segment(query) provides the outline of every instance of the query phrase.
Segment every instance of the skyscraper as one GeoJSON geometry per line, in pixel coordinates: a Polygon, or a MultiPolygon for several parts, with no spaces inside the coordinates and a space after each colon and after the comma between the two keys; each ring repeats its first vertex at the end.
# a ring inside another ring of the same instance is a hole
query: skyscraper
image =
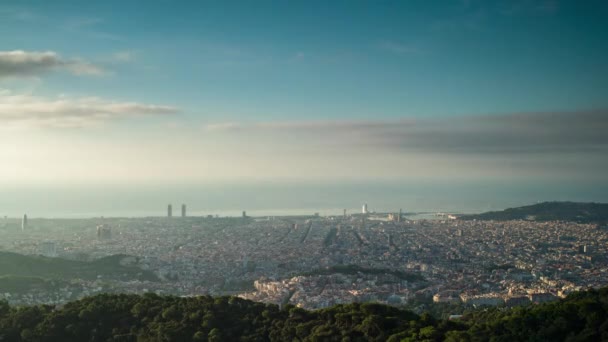
{"type": "Polygon", "coordinates": [[[362,214],[367,214],[368,212],[368,207],[366,202],[364,205],[363,203],[362,210],[362,214]]]}
{"type": "Polygon", "coordinates": [[[172,206],[173,205],[169,204],[167,210],[167,217],[170,217],[168,218],[172,217],[172,206]]]}
{"type": "Polygon", "coordinates": [[[186,217],[186,205],[184,204],[182,204],[181,209],[181,217],[186,217]]]}
{"type": "Polygon", "coordinates": [[[26,214],[24,214],[22,220],[21,227],[22,231],[25,231],[27,229],[28,219],[26,214]]]}
{"type": "Polygon", "coordinates": [[[111,239],[112,235],[112,230],[110,226],[106,224],[101,224],[96,227],[97,233],[97,238],[101,240],[107,240],[111,239]]]}
{"type": "Polygon", "coordinates": [[[242,213],[242,217],[245,218],[247,217],[246,212],[247,211],[243,211],[242,213]]]}

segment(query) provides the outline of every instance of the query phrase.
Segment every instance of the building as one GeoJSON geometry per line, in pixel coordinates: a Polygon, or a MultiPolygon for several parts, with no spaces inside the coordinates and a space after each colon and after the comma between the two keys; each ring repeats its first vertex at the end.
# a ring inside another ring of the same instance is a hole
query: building
{"type": "Polygon", "coordinates": [[[102,224],[97,226],[97,238],[101,240],[107,240],[111,239],[112,235],[112,231],[111,227],[105,224],[102,224]]]}
{"type": "Polygon", "coordinates": [[[398,214],[396,213],[389,213],[386,220],[396,222],[401,222],[402,220],[402,210],[400,209],[398,214]]]}
{"type": "Polygon", "coordinates": [[[461,301],[459,295],[459,294],[454,291],[443,291],[445,292],[438,293],[433,296],[433,302],[438,303],[458,303],[461,301]]]}
{"type": "Polygon", "coordinates": [[[246,212],[247,211],[243,211],[242,213],[242,217],[245,218],[247,217],[246,212]]]}
{"type": "Polygon", "coordinates": [[[528,296],[528,297],[532,303],[536,303],[536,304],[549,302],[558,300],[558,298],[554,295],[550,293],[533,293],[529,295],[528,296]]]}
{"type": "Polygon", "coordinates": [[[172,206],[173,205],[169,204],[167,210],[167,217],[170,217],[168,218],[172,217],[172,206]]]}
{"type": "Polygon", "coordinates": [[[49,241],[45,241],[40,244],[40,254],[47,257],[56,257],[57,255],[56,246],[55,242],[49,241]]]}
{"type": "Polygon", "coordinates": [[[363,203],[362,210],[362,214],[367,214],[368,212],[368,206],[366,202],[364,205],[363,203]]]}
{"type": "Polygon", "coordinates": [[[26,214],[24,214],[22,220],[21,227],[22,231],[25,231],[27,228],[28,223],[28,219],[26,214]]]}
{"type": "Polygon", "coordinates": [[[181,209],[181,217],[186,217],[186,205],[184,204],[182,204],[181,209]]]}
{"type": "Polygon", "coordinates": [[[463,293],[460,297],[463,303],[468,305],[481,306],[496,306],[504,303],[504,299],[499,296],[495,294],[475,295],[471,296],[464,294],[463,293]]]}

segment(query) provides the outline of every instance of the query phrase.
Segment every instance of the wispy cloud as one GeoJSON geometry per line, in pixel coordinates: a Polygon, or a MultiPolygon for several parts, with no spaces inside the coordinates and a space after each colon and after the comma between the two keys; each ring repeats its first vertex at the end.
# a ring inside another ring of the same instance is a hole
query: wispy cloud
{"type": "Polygon", "coordinates": [[[392,151],[449,154],[511,154],[588,152],[593,153],[608,153],[608,110],[543,113],[524,113],[501,115],[470,116],[455,118],[429,119],[406,119],[391,121],[318,121],[300,122],[222,123],[206,125],[205,129],[216,132],[220,131],[252,134],[261,137],[267,137],[273,133],[294,136],[300,141],[308,141],[307,137],[314,135],[316,144],[324,146],[350,146],[356,149],[364,148],[381,151],[392,151]]]}
{"type": "Polygon", "coordinates": [[[424,50],[416,46],[394,41],[386,40],[379,43],[379,48],[383,50],[388,51],[400,55],[416,55],[421,54],[425,52],[424,50]]]}
{"type": "Polygon", "coordinates": [[[0,19],[5,20],[25,22],[31,23],[41,19],[41,16],[35,13],[28,9],[23,8],[9,7],[2,7],[0,10],[0,19]]]}
{"type": "Polygon", "coordinates": [[[13,77],[27,77],[38,76],[52,71],[61,70],[69,72],[76,75],[102,75],[105,71],[98,66],[86,61],[79,59],[67,59],[52,51],[46,51],[42,52],[34,51],[29,51],[15,50],[13,51],[0,51],[0,78],[13,77]]]}
{"type": "Polygon", "coordinates": [[[103,18],[93,17],[73,17],[59,24],[60,28],[71,34],[83,35],[89,38],[105,40],[119,41],[123,41],[124,37],[114,34],[109,33],[103,30],[103,25],[107,23],[103,18]]]}
{"type": "Polygon", "coordinates": [[[502,3],[498,10],[498,12],[503,15],[508,16],[512,16],[526,14],[538,14],[551,15],[556,13],[559,9],[559,2],[556,0],[544,0],[540,1],[522,0],[502,3]]]}
{"type": "Polygon", "coordinates": [[[135,59],[136,55],[135,52],[131,51],[119,51],[112,54],[112,60],[116,62],[123,62],[121,63],[131,62],[135,59]]]}
{"type": "Polygon", "coordinates": [[[138,103],[139,102],[126,102],[114,101],[93,97],[76,97],[62,96],[55,98],[38,97],[28,94],[15,94],[7,90],[0,90],[0,124],[14,123],[40,126],[63,127],[84,127],[99,124],[111,120],[116,120],[131,117],[170,114],[174,114],[178,112],[177,108],[169,106],[138,103]]]}
{"type": "Polygon", "coordinates": [[[69,30],[79,30],[85,28],[92,27],[104,23],[103,19],[99,18],[82,17],[80,18],[73,18],[65,22],[64,27],[65,28],[69,30]]]}

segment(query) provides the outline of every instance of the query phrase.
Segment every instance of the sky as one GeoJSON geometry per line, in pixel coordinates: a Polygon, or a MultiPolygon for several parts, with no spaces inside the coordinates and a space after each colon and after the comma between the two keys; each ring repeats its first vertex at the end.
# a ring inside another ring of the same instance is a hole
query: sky
{"type": "Polygon", "coordinates": [[[551,181],[555,183],[608,185],[608,1],[475,1],[147,1],[2,1],[0,5],[0,186],[76,184],[211,184],[245,182],[471,182],[483,180],[526,184],[537,181],[551,181]]]}

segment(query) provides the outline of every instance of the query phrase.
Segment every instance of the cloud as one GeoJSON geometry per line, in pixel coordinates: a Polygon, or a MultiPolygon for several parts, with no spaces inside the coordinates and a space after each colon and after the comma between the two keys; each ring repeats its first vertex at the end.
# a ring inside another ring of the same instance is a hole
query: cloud
{"type": "Polygon", "coordinates": [[[105,21],[104,20],[100,18],[83,17],[79,17],[77,18],[73,18],[67,21],[64,25],[65,28],[69,30],[79,30],[84,28],[93,27],[103,23],[105,21]]]}
{"type": "Polygon", "coordinates": [[[76,75],[101,75],[105,72],[100,67],[85,61],[78,59],[64,59],[58,54],[52,51],[36,52],[38,51],[29,51],[15,50],[13,51],[0,51],[0,78],[17,77],[27,77],[38,76],[53,71],[60,70],[64,70],[76,75]]]}
{"type": "MultiPolygon", "coordinates": [[[[0,178],[17,182],[37,179],[47,182],[96,181],[208,182],[260,180],[336,181],[421,180],[465,181],[496,180],[507,183],[512,180],[538,181],[557,180],[565,183],[579,181],[599,181],[606,185],[608,162],[608,139],[605,134],[608,116],[606,111],[581,111],[576,112],[507,114],[425,119],[415,118],[386,121],[382,120],[288,121],[210,123],[202,129],[185,120],[175,122],[179,117],[167,116],[143,129],[123,129],[91,128],[66,134],[62,131],[40,130],[34,134],[18,129],[0,133],[0,159],[12,168],[0,168],[0,178]]],[[[21,95],[25,99],[13,99],[9,114],[23,103],[42,102],[45,108],[54,108],[53,113],[30,115],[35,123],[51,124],[72,125],[72,118],[82,125],[137,115],[146,117],[159,113],[159,106],[133,105],[97,99],[90,100],[64,97],[44,99],[21,95]]],[[[3,107],[1,112],[0,131],[11,121],[3,107]]],[[[7,103],[11,93],[0,93],[0,104],[7,103]]],[[[175,111],[166,107],[162,113],[175,111]]],[[[27,113],[40,111],[27,108],[27,113]]]]}
{"type": "Polygon", "coordinates": [[[501,115],[488,115],[433,119],[405,119],[390,121],[319,121],[297,122],[265,122],[251,123],[243,122],[219,123],[207,125],[205,129],[214,132],[235,132],[265,139],[270,136],[289,136],[302,142],[311,141],[310,146],[319,146],[327,150],[334,147],[340,150],[348,148],[409,153],[419,153],[483,155],[493,154],[506,155],[545,153],[608,153],[608,110],[543,113],[524,113],[501,115]]]}
{"type": "Polygon", "coordinates": [[[134,60],[135,58],[135,53],[131,51],[119,51],[112,54],[112,59],[117,62],[130,62],[134,60]]]}
{"type": "Polygon", "coordinates": [[[476,115],[452,117],[410,118],[390,120],[296,121],[241,122],[214,123],[204,126],[205,134],[197,134],[201,144],[196,150],[216,151],[218,160],[229,159],[233,156],[237,159],[248,158],[256,162],[256,170],[274,177],[355,179],[369,177],[376,179],[398,179],[412,177],[419,179],[516,179],[605,180],[608,166],[608,110],[568,112],[518,113],[499,115],[476,115]]]}
{"type": "Polygon", "coordinates": [[[63,127],[81,127],[99,124],[111,120],[116,120],[130,117],[174,114],[178,112],[177,108],[169,106],[145,104],[134,102],[124,102],[112,101],[95,97],[71,97],[63,96],[55,98],[38,97],[27,94],[14,94],[6,90],[0,90],[0,124],[14,123],[40,126],[63,127]]]}
{"type": "Polygon", "coordinates": [[[511,16],[531,14],[552,15],[559,11],[559,2],[556,0],[544,0],[540,1],[524,0],[515,1],[502,3],[497,12],[505,16],[511,16]]]}

